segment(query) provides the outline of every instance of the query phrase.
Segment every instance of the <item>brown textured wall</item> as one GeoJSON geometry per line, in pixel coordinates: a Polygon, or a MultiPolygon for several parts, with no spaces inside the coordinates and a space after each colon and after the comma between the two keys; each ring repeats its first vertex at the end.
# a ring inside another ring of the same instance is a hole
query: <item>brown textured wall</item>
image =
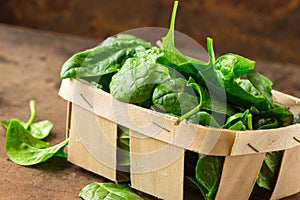
{"type": "MultiPolygon", "coordinates": [[[[180,2],[176,25],[176,30],[180,31],[192,37],[204,45],[206,36],[213,37],[217,52],[222,53],[230,51],[244,55],[253,59],[260,59],[300,64],[300,0],[253,0],[249,1],[231,0],[185,0],[180,2]]],[[[169,0],[108,0],[90,0],[86,1],[82,0],[8,0],[6,1],[1,1],[0,12],[0,22],[16,24],[31,27],[75,34],[79,35],[99,38],[103,38],[131,28],[150,26],[168,27],[173,1],[169,0]]]]}

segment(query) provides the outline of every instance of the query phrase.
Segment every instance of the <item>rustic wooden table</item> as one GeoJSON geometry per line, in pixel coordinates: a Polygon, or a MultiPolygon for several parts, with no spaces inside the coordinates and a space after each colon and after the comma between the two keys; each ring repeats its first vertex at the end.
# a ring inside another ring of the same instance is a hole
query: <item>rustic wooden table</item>
{"type": "MultiPolygon", "coordinates": [[[[54,129],[50,135],[46,140],[53,144],[60,143],[65,137],[66,102],[57,95],[61,82],[59,76],[60,69],[65,60],[76,52],[95,46],[102,40],[75,37],[73,36],[47,32],[0,24],[0,120],[16,118],[26,121],[29,116],[29,109],[28,104],[31,99],[37,100],[37,120],[47,119],[54,122],[54,129]]],[[[105,179],[71,164],[65,158],[55,158],[51,159],[45,163],[30,167],[25,167],[19,166],[10,161],[5,152],[5,130],[0,126],[0,199],[10,200],[31,199],[77,199],[80,189],[90,182],[95,181],[101,182],[106,181],[105,179]]],[[[281,91],[295,96],[300,97],[299,79],[300,67],[289,64],[285,64],[265,62],[257,62],[257,69],[270,77],[274,84],[274,88],[281,91]]],[[[300,200],[300,193],[291,197],[285,199],[289,200],[300,200]]],[[[156,199],[146,195],[140,194],[147,199],[156,199]]]]}

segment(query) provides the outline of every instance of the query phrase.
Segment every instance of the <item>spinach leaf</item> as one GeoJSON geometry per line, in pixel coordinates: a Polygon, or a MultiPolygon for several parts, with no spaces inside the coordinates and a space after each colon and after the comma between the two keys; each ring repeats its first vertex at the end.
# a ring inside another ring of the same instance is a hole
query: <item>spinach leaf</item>
{"type": "Polygon", "coordinates": [[[268,102],[272,102],[273,101],[272,96],[272,84],[273,84],[271,80],[270,80],[266,77],[259,73],[253,70],[249,70],[247,73],[247,77],[254,87],[270,101],[268,102]]]}
{"type": "Polygon", "coordinates": [[[196,179],[200,186],[199,187],[201,191],[203,196],[206,200],[213,199],[216,192],[218,188],[219,182],[221,177],[224,159],[223,157],[213,156],[209,156],[201,155],[197,163],[195,170],[195,174],[196,179]]]}
{"type": "Polygon", "coordinates": [[[227,119],[225,125],[224,123],[223,128],[226,128],[232,130],[251,130],[253,129],[252,120],[252,115],[249,111],[248,109],[243,113],[237,113],[231,116],[227,119]]]}
{"type": "Polygon", "coordinates": [[[223,76],[222,78],[225,80],[233,80],[238,78],[245,74],[250,70],[253,70],[255,65],[255,61],[250,60],[246,58],[236,54],[229,53],[224,55],[223,55],[218,58],[215,63],[215,69],[220,71],[223,76]]]}
{"type": "Polygon", "coordinates": [[[169,61],[177,65],[182,64],[187,62],[186,56],[185,56],[175,47],[174,36],[175,22],[177,9],[178,5],[178,1],[175,1],[174,4],[171,19],[170,23],[170,27],[169,31],[166,36],[162,38],[162,49],[164,50],[164,54],[169,61]]]}
{"type": "Polygon", "coordinates": [[[4,120],[0,121],[0,122],[3,128],[7,129],[8,126],[10,122],[9,120],[4,120]]]}
{"type": "Polygon", "coordinates": [[[42,120],[44,121],[41,121],[31,124],[28,129],[32,135],[34,137],[38,139],[43,139],[47,137],[50,133],[53,127],[53,123],[51,121],[47,120],[42,120]]]}
{"type": "Polygon", "coordinates": [[[273,190],[274,187],[276,182],[280,166],[283,154],[283,152],[282,151],[279,151],[275,152],[269,152],[267,153],[265,158],[261,169],[257,180],[257,183],[259,186],[269,190],[273,190]]]}
{"type": "Polygon", "coordinates": [[[197,96],[192,94],[193,93],[192,89],[186,86],[187,85],[187,81],[181,78],[174,78],[176,79],[171,79],[161,84],[156,86],[153,92],[152,99],[153,103],[159,108],[167,113],[175,115],[180,116],[186,113],[198,105],[198,100],[197,96]]]}
{"type": "Polygon", "coordinates": [[[68,142],[68,139],[54,146],[50,147],[50,144],[42,141],[38,139],[34,138],[30,132],[24,128],[23,124],[19,120],[11,119],[9,124],[7,128],[6,139],[6,150],[7,154],[12,161],[20,165],[28,166],[37,164],[45,161],[52,157],[58,152],[66,146],[68,142]]]}
{"type": "Polygon", "coordinates": [[[130,166],[130,142],[129,129],[125,127],[119,125],[117,131],[118,136],[117,141],[117,146],[121,149],[118,149],[118,165],[123,166],[130,166]]]}
{"type": "Polygon", "coordinates": [[[62,68],[60,75],[62,79],[79,77],[98,76],[117,72],[121,67],[126,59],[133,56],[137,51],[143,51],[151,47],[151,44],[133,36],[120,34],[116,37],[111,37],[107,39],[100,45],[94,48],[83,51],[78,53],[74,55],[65,62],[62,68]]]}
{"type": "Polygon", "coordinates": [[[255,129],[266,129],[277,128],[279,127],[279,123],[278,122],[275,118],[271,117],[268,117],[264,118],[258,118],[255,124],[254,123],[255,129]]]}
{"type": "Polygon", "coordinates": [[[144,200],[134,192],[128,185],[124,184],[105,183],[101,183],[91,182],[80,191],[79,196],[81,198],[85,200],[144,200]]]}
{"type": "MultiPolygon", "coordinates": [[[[219,78],[223,81],[227,95],[228,100],[233,103],[240,106],[249,107],[253,105],[260,109],[266,110],[270,107],[269,96],[267,97],[260,92],[261,88],[267,87],[269,86],[263,86],[259,87],[260,90],[254,89],[255,87],[248,80],[244,81],[239,79],[240,76],[246,74],[250,71],[249,77],[253,77],[258,74],[251,73],[254,68],[255,62],[241,56],[234,54],[225,54],[217,59],[215,63],[215,69],[218,70],[218,74],[219,78]]],[[[261,83],[261,81],[257,81],[252,80],[258,88],[257,82],[261,83]]]]}
{"type": "Polygon", "coordinates": [[[110,93],[109,89],[109,85],[111,81],[111,79],[113,75],[113,73],[109,73],[111,74],[107,74],[99,76],[82,77],[80,78],[89,82],[96,87],[108,93],[110,93]]]}
{"type": "Polygon", "coordinates": [[[199,96],[199,104],[192,109],[190,111],[179,117],[177,123],[193,115],[194,115],[191,120],[195,122],[199,121],[198,122],[203,125],[210,125],[207,123],[212,123],[211,125],[215,127],[220,127],[219,123],[216,121],[212,115],[207,113],[208,112],[199,112],[199,110],[213,111],[213,112],[225,115],[225,114],[230,115],[236,112],[234,110],[231,106],[227,105],[221,101],[217,101],[215,96],[210,96],[210,95],[207,89],[204,87],[196,83],[196,81],[191,77],[190,77],[187,83],[187,85],[194,89],[197,92],[199,96]],[[195,115],[193,114],[198,113],[195,115]]]}
{"type": "Polygon", "coordinates": [[[203,61],[198,60],[194,59],[190,59],[192,66],[196,68],[197,72],[197,74],[194,78],[196,77],[197,82],[207,87],[211,93],[215,94],[221,98],[225,99],[224,98],[225,91],[223,82],[221,78],[220,78],[218,74],[219,72],[216,70],[214,65],[215,61],[215,56],[213,46],[213,41],[211,38],[207,38],[207,49],[209,57],[209,61],[207,63],[203,63],[203,61]]]}
{"type": "Polygon", "coordinates": [[[155,86],[162,83],[171,78],[169,71],[167,67],[157,63],[156,62],[157,57],[161,54],[161,50],[156,48],[152,48],[143,52],[138,52],[136,56],[132,58],[127,59],[122,68],[115,74],[114,74],[110,83],[110,91],[112,96],[116,99],[124,102],[133,103],[141,103],[151,98],[153,90],[155,86]]]}
{"type": "Polygon", "coordinates": [[[53,127],[53,123],[51,121],[47,120],[41,121],[34,123],[34,122],[36,115],[36,102],[32,100],[30,102],[30,110],[31,114],[30,118],[26,124],[24,125],[23,125],[25,129],[29,130],[33,137],[37,138],[38,139],[43,139],[47,137],[50,133],[53,127]]]}
{"type": "MultiPolygon", "coordinates": [[[[41,121],[34,123],[34,122],[36,115],[36,102],[32,100],[31,100],[29,104],[30,104],[30,111],[31,113],[30,118],[27,123],[23,122],[20,122],[26,130],[28,130],[31,135],[32,133],[32,136],[38,139],[43,139],[47,137],[53,127],[53,123],[52,122],[47,120],[41,121]]],[[[10,120],[6,121],[1,121],[1,124],[6,130],[10,122],[10,120]]]]}
{"type": "MultiPolygon", "coordinates": [[[[294,117],[292,112],[290,111],[284,106],[278,103],[274,102],[269,110],[265,110],[261,111],[257,109],[253,115],[253,124],[255,128],[256,129],[275,128],[287,126],[293,124],[294,117]],[[270,126],[267,125],[269,124],[270,126]]],[[[253,111],[253,106],[252,109],[253,111]]]]}
{"type": "Polygon", "coordinates": [[[230,105],[223,102],[222,99],[217,99],[217,97],[210,93],[209,92],[205,87],[199,84],[191,77],[190,77],[188,81],[187,85],[191,87],[196,91],[197,91],[200,96],[201,93],[201,109],[209,111],[213,111],[213,112],[221,114],[225,114],[229,116],[233,115],[236,112],[234,108],[230,105]]]}
{"type": "Polygon", "coordinates": [[[207,190],[200,184],[198,183],[200,182],[197,182],[196,178],[189,176],[185,176],[185,185],[190,188],[197,189],[202,193],[200,194],[203,194],[204,199],[207,200],[212,200],[215,198],[213,197],[204,196],[207,192],[207,190]]]}
{"type": "Polygon", "coordinates": [[[217,121],[212,115],[204,111],[200,111],[190,117],[189,119],[188,117],[188,121],[193,123],[200,124],[204,126],[208,126],[217,128],[221,128],[220,124],[217,121]]]}

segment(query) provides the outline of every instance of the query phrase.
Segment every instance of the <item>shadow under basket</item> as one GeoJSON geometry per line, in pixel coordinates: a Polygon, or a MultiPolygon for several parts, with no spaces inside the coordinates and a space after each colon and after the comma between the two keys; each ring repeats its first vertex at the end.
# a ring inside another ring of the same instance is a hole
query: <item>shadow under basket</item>
{"type": "MultiPolygon", "coordinates": [[[[267,152],[284,151],[276,183],[270,199],[279,199],[300,192],[300,124],[292,125],[283,128],[254,131],[234,131],[212,128],[185,122],[175,125],[177,118],[137,106],[115,100],[111,95],[80,79],[66,79],[62,81],[59,95],[68,101],[67,130],[67,135],[70,139],[68,150],[68,160],[79,166],[116,182],[122,181],[123,176],[118,175],[117,159],[117,129],[118,125],[129,128],[130,142],[130,174],[128,178],[133,188],[162,199],[171,200],[184,200],[184,163],[186,150],[202,154],[221,156],[225,157],[221,178],[215,198],[217,200],[247,200],[253,191],[258,175],[267,152]]],[[[300,112],[300,100],[296,98],[273,90],[274,100],[285,105],[295,114],[300,112]]]]}

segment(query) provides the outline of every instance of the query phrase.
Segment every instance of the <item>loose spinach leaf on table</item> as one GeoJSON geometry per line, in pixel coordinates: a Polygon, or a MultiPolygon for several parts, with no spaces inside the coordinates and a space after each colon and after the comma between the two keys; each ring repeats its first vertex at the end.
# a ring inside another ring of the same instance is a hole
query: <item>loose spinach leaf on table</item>
{"type": "Polygon", "coordinates": [[[135,193],[128,185],[124,184],[104,183],[91,182],[91,183],[86,186],[80,191],[79,196],[81,198],[84,200],[144,200],[140,196],[135,193]]]}
{"type": "Polygon", "coordinates": [[[66,154],[63,150],[68,143],[68,139],[56,145],[51,147],[49,143],[44,141],[40,140],[48,136],[53,126],[53,123],[47,120],[42,121],[34,123],[36,115],[36,103],[32,100],[30,103],[30,108],[31,114],[30,119],[26,122],[22,122],[17,119],[11,119],[7,121],[1,121],[2,126],[7,129],[6,134],[6,150],[7,154],[12,161],[20,165],[28,166],[37,164],[45,161],[54,156],[66,157],[66,154]]]}
{"type": "Polygon", "coordinates": [[[121,67],[127,58],[132,57],[138,51],[143,51],[151,47],[151,44],[133,36],[129,35],[120,34],[120,35],[106,39],[103,43],[98,46],[97,47],[80,52],[74,55],[64,63],[60,75],[62,79],[67,78],[83,77],[94,76],[99,76],[111,73],[117,72],[121,67]]]}
{"type": "Polygon", "coordinates": [[[171,76],[167,67],[157,63],[156,62],[157,57],[161,54],[161,50],[156,48],[152,48],[143,52],[138,52],[136,56],[132,58],[127,59],[122,68],[115,74],[114,74],[110,83],[110,91],[112,96],[116,99],[124,102],[135,103],[142,103],[151,98],[153,90],[155,86],[162,83],[167,80],[171,78],[171,76]]]}
{"type": "Polygon", "coordinates": [[[37,164],[45,161],[52,157],[57,153],[61,154],[61,150],[68,144],[68,139],[54,146],[50,147],[50,144],[42,141],[32,136],[31,132],[24,128],[23,124],[19,120],[11,119],[9,124],[7,128],[6,139],[6,150],[7,154],[12,161],[20,165],[28,166],[37,164]]]}
{"type": "Polygon", "coordinates": [[[44,121],[37,122],[30,125],[28,129],[31,132],[33,136],[34,137],[38,139],[43,139],[47,137],[50,133],[53,127],[53,123],[48,120],[42,120],[44,121]]]}
{"type": "MultiPolygon", "coordinates": [[[[35,123],[34,122],[36,115],[36,102],[32,100],[31,100],[29,104],[30,106],[30,110],[31,114],[30,118],[27,123],[23,122],[20,122],[26,130],[28,130],[31,135],[32,133],[32,136],[38,139],[43,139],[47,137],[53,127],[53,123],[51,121],[47,120],[40,121],[35,123]]],[[[0,122],[2,126],[7,129],[8,126],[10,122],[10,120],[6,121],[4,120],[0,122]]]]}

